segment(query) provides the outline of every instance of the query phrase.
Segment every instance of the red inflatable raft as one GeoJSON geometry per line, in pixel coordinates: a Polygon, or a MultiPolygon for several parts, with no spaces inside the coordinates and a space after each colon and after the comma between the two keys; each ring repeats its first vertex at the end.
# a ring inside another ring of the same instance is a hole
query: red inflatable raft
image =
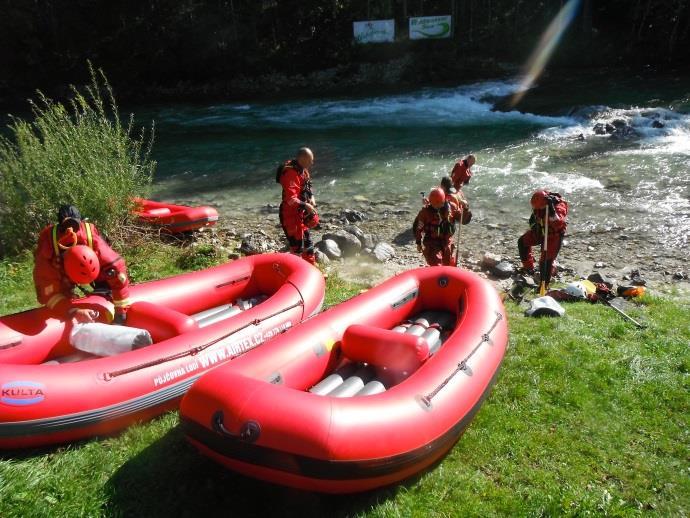
{"type": "MultiPolygon", "coordinates": [[[[132,286],[130,298],[133,302],[128,314],[127,325],[149,330],[154,344],[106,358],[75,351],[69,343],[70,324],[48,317],[45,308],[0,317],[0,448],[21,448],[68,441],[116,431],[135,421],[151,417],[175,406],[188,387],[204,372],[236,357],[294,326],[320,310],[324,293],[324,281],[319,271],[300,258],[287,254],[264,254],[244,258],[217,267],[132,286]]],[[[85,307],[100,308],[104,314],[110,304],[97,295],[80,300],[85,307]]]]}
{"type": "Polygon", "coordinates": [[[206,206],[193,207],[177,205],[136,198],[135,205],[134,214],[141,220],[146,223],[161,227],[172,233],[178,233],[196,230],[203,227],[215,225],[218,219],[218,212],[214,208],[206,206]]]}
{"type": "Polygon", "coordinates": [[[491,285],[472,273],[448,266],[410,270],[321,314],[255,352],[203,376],[192,387],[181,403],[182,427],[188,438],[202,453],[232,469],[253,477],[308,490],[337,493],[364,491],[404,479],[431,465],[452,447],[479,408],[496,378],[507,344],[507,324],[503,306],[491,285]]]}

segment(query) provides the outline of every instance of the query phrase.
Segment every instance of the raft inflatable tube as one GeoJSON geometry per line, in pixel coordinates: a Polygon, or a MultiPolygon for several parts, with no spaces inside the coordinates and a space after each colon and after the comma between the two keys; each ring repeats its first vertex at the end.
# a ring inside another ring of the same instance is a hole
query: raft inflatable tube
{"type": "MultiPolygon", "coordinates": [[[[97,357],[74,349],[69,342],[71,324],[50,317],[44,307],[0,318],[0,449],[12,449],[60,443],[97,435],[110,434],[136,421],[147,419],[177,406],[180,398],[202,373],[238,357],[298,324],[320,310],[324,295],[324,281],[320,271],[300,258],[289,254],[263,254],[243,258],[216,267],[132,286],[127,325],[148,330],[153,340],[152,345],[107,357],[97,357]]],[[[79,306],[99,309],[102,315],[112,310],[112,305],[100,296],[79,299],[79,306]]]]}
{"type": "Polygon", "coordinates": [[[218,212],[214,208],[207,206],[201,206],[193,207],[177,205],[150,200],[137,198],[135,202],[134,214],[142,221],[148,224],[161,227],[171,233],[179,233],[197,230],[203,227],[215,225],[218,220],[218,212]]]}
{"type": "Polygon", "coordinates": [[[491,285],[473,273],[450,267],[428,267],[405,272],[317,316],[248,356],[203,375],[184,397],[181,406],[181,424],[186,437],[203,454],[233,470],[255,478],[307,490],[330,493],[354,493],[388,485],[414,475],[437,461],[454,445],[480,407],[497,376],[507,345],[507,318],[500,299],[491,285]]]}

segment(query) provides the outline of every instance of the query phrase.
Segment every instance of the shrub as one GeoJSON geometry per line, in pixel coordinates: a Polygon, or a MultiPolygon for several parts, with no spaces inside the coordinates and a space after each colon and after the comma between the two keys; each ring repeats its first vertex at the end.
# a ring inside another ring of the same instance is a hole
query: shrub
{"type": "Polygon", "coordinates": [[[206,244],[202,243],[188,248],[182,252],[176,263],[177,266],[185,270],[198,270],[212,266],[222,261],[222,255],[220,251],[211,244],[206,244]]]}
{"type": "Polygon", "coordinates": [[[150,133],[143,129],[138,135],[133,136],[133,115],[126,125],[122,125],[110,85],[102,71],[95,72],[90,66],[91,82],[83,91],[72,87],[73,98],[66,104],[55,102],[38,93],[38,102],[31,102],[33,121],[29,122],[14,117],[9,126],[13,139],[0,138],[0,255],[14,254],[34,246],[39,229],[55,221],[58,205],[73,204],[106,234],[128,219],[132,196],[145,195],[155,170],[155,163],[150,158],[150,151],[153,140],[153,126],[150,133]]]}

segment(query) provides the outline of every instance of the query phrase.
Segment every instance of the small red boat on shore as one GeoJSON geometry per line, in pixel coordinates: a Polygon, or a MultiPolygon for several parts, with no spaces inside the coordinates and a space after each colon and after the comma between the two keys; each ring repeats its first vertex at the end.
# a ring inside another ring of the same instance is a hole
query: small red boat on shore
{"type": "MultiPolygon", "coordinates": [[[[324,295],[324,281],[320,271],[298,257],[287,254],[266,254],[242,258],[216,267],[131,286],[127,325],[148,330],[153,340],[152,345],[107,357],[93,356],[74,349],[70,343],[71,323],[51,318],[44,307],[0,317],[0,449],[11,449],[59,443],[114,432],[138,420],[143,420],[175,407],[186,390],[202,373],[238,357],[291,328],[320,310],[324,295]]],[[[112,310],[112,304],[102,297],[93,295],[79,300],[78,304],[105,313],[112,310]]]]}
{"type": "Polygon", "coordinates": [[[332,493],[349,493],[367,490],[397,482],[430,466],[453,446],[480,407],[497,376],[507,345],[507,323],[504,309],[494,288],[475,274],[452,267],[432,267],[407,271],[360,295],[326,311],[247,356],[204,375],[192,387],[181,403],[181,424],[188,438],[201,452],[229,468],[250,476],[302,489],[332,493]]]}
{"type": "Polygon", "coordinates": [[[159,226],[171,233],[179,233],[197,230],[203,227],[215,225],[218,220],[218,212],[214,208],[207,206],[202,206],[192,207],[173,204],[138,198],[135,198],[135,203],[134,214],[142,221],[148,224],[159,226]]]}

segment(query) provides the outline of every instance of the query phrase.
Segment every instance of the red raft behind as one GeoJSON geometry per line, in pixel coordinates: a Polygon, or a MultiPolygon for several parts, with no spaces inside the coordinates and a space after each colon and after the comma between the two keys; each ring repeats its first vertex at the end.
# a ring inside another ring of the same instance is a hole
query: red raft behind
{"type": "Polygon", "coordinates": [[[206,374],[194,384],[181,403],[182,428],[190,441],[204,454],[234,470],[250,476],[298,488],[331,493],[359,492],[394,483],[421,471],[443,456],[455,443],[474,416],[496,378],[507,346],[507,321],[502,303],[491,285],[473,273],[450,267],[433,267],[408,271],[301,324],[298,328],[245,357],[206,374]]]}
{"type": "MultiPolygon", "coordinates": [[[[237,357],[292,327],[320,310],[324,294],[324,281],[320,271],[298,257],[287,254],[267,254],[248,257],[208,269],[132,286],[130,298],[133,303],[128,313],[127,325],[148,330],[153,338],[153,345],[107,357],[98,357],[75,350],[69,342],[71,324],[49,317],[45,308],[0,317],[0,448],[10,449],[58,443],[116,431],[138,420],[142,420],[176,407],[180,397],[202,373],[237,357]]],[[[113,308],[104,298],[94,295],[80,300],[80,305],[107,311],[113,308]]]]}
{"type": "Polygon", "coordinates": [[[203,227],[215,225],[218,220],[218,212],[214,208],[207,206],[190,207],[144,199],[136,198],[133,213],[142,221],[149,224],[161,227],[167,231],[173,233],[179,233],[197,230],[203,227]]]}

